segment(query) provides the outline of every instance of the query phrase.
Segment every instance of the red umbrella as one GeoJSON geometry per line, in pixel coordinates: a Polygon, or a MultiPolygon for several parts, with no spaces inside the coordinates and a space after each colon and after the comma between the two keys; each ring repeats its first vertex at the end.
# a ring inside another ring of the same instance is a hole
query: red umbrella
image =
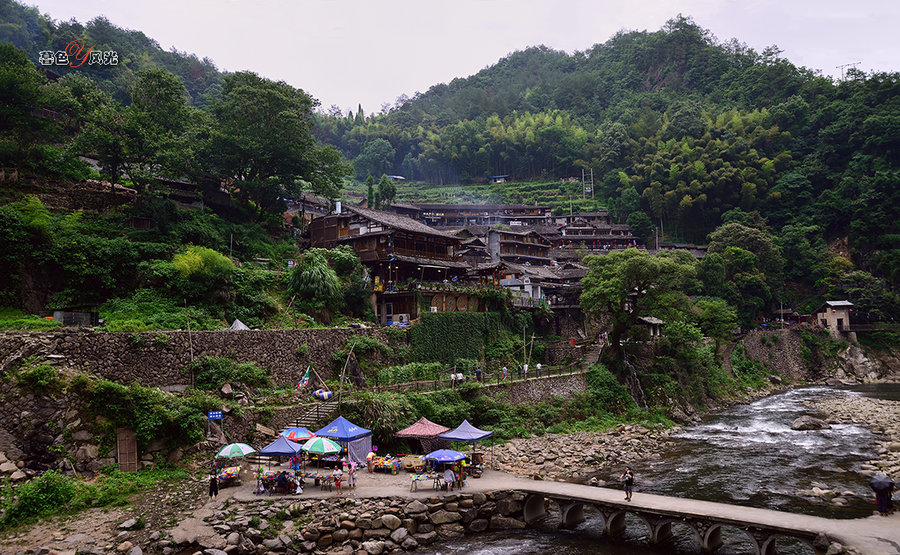
{"type": "Polygon", "coordinates": [[[307,429],[302,427],[296,427],[284,430],[280,435],[290,440],[299,442],[308,440],[316,436],[307,429]]]}

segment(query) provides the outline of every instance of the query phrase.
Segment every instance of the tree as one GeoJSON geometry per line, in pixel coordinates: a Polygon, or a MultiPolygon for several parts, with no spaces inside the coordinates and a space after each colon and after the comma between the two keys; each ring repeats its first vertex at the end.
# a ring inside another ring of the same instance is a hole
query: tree
{"type": "Polygon", "coordinates": [[[652,244],[653,234],[655,227],[651,219],[645,212],[639,210],[629,214],[626,221],[627,225],[631,228],[635,236],[647,244],[652,244]]]}
{"type": "Polygon", "coordinates": [[[139,72],[137,80],[131,90],[131,105],[124,107],[101,96],[99,103],[93,106],[77,143],[82,148],[96,153],[105,172],[115,181],[123,174],[139,189],[143,189],[160,176],[176,177],[181,175],[188,157],[184,137],[191,114],[183,85],[175,76],[162,69],[153,68],[139,72]]]}
{"type": "Polygon", "coordinates": [[[383,205],[390,206],[397,192],[396,187],[392,180],[385,175],[382,175],[378,185],[378,195],[383,205]]]}
{"type": "Polygon", "coordinates": [[[25,53],[10,44],[0,44],[0,148],[0,162],[5,166],[18,166],[26,156],[26,151],[41,138],[49,126],[49,120],[35,116],[36,110],[42,107],[43,92],[41,87],[43,80],[42,76],[28,59],[25,53]]]}
{"type": "Polygon", "coordinates": [[[611,324],[609,342],[611,358],[620,362],[625,357],[620,340],[627,334],[631,333],[641,316],[653,316],[674,319],[678,312],[689,311],[689,301],[683,291],[685,282],[695,275],[695,267],[669,257],[653,256],[633,248],[603,256],[589,255],[584,260],[589,269],[583,281],[583,291],[581,297],[581,305],[585,312],[596,317],[609,317],[611,324]]]}
{"type": "Polygon", "coordinates": [[[206,169],[220,181],[227,183],[231,192],[244,201],[253,203],[261,213],[275,217],[283,211],[284,199],[298,195],[307,185],[314,193],[327,198],[335,198],[343,185],[343,177],[351,170],[334,147],[318,145],[311,132],[313,100],[305,93],[283,82],[273,82],[250,72],[240,72],[224,77],[223,99],[212,107],[214,122],[204,147],[206,169]]]}
{"type": "Polygon", "coordinates": [[[694,313],[701,330],[709,337],[713,338],[715,342],[715,351],[718,356],[720,340],[730,338],[734,329],[737,325],[737,311],[723,299],[708,297],[706,298],[698,298],[694,303],[694,313]]]}
{"type": "Polygon", "coordinates": [[[728,247],[738,247],[755,255],[758,267],[762,271],[764,279],[770,284],[778,284],[781,280],[784,263],[781,253],[773,241],[771,235],[764,231],[737,223],[728,223],[718,228],[709,235],[709,244],[708,253],[724,253],[728,247]]]}
{"type": "Polygon", "coordinates": [[[292,270],[289,277],[288,287],[291,293],[304,302],[324,307],[332,308],[340,300],[341,292],[340,280],[336,272],[330,266],[324,249],[309,249],[302,254],[298,263],[292,270]]]}
{"type": "Polygon", "coordinates": [[[370,173],[366,179],[367,193],[367,207],[371,209],[375,209],[375,204],[374,187],[375,183],[374,178],[370,173]]]}
{"type": "Polygon", "coordinates": [[[357,177],[361,179],[366,175],[370,174],[375,175],[382,174],[392,169],[396,152],[388,140],[381,138],[376,138],[365,143],[360,154],[353,162],[357,177]]]}

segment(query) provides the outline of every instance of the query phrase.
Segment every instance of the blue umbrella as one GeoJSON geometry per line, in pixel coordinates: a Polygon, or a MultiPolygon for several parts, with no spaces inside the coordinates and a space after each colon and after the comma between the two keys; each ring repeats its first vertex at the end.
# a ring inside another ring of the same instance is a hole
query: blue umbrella
{"type": "Polygon", "coordinates": [[[425,456],[425,460],[434,460],[440,463],[453,462],[459,461],[465,459],[466,455],[458,451],[447,449],[441,449],[430,453],[425,456]]]}

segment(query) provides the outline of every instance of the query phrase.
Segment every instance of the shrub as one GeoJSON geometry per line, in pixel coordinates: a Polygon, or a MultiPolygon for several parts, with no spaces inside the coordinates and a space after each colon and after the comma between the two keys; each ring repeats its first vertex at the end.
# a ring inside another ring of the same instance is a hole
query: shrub
{"type": "Polygon", "coordinates": [[[64,388],[64,382],[60,376],[60,372],[52,366],[47,364],[38,364],[35,359],[28,359],[20,368],[16,374],[16,379],[19,386],[30,389],[37,393],[52,393],[60,391],[64,388]]]}
{"type": "Polygon", "coordinates": [[[225,383],[238,384],[252,387],[268,385],[271,381],[268,375],[268,371],[258,366],[254,363],[239,363],[232,359],[225,357],[207,357],[193,361],[191,370],[194,374],[194,386],[200,389],[211,390],[220,389],[225,383]]]}
{"type": "Polygon", "coordinates": [[[68,505],[76,492],[75,482],[55,471],[51,470],[46,472],[37,478],[23,484],[16,489],[14,499],[8,499],[4,502],[6,511],[4,524],[16,524],[32,518],[46,515],[68,505]]]}
{"type": "Polygon", "coordinates": [[[214,250],[200,246],[190,246],[184,253],[175,255],[172,262],[183,277],[191,279],[221,279],[227,277],[235,267],[229,258],[214,250]]]}

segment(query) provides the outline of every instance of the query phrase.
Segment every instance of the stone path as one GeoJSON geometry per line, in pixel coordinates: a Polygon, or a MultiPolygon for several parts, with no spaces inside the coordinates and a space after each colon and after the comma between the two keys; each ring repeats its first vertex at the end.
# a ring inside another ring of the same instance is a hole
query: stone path
{"type": "MultiPolygon", "coordinates": [[[[592,500],[619,506],[623,509],[658,509],[662,511],[713,517],[720,521],[731,520],[737,525],[743,522],[764,524],[771,527],[823,532],[845,545],[855,547],[866,555],[900,555],[900,513],[887,517],[876,516],[860,519],[829,519],[799,514],[636,492],[631,503],[624,501],[620,489],[589,486],[562,482],[529,480],[502,472],[487,470],[481,479],[468,479],[461,493],[469,494],[503,490],[509,490],[582,500],[588,503],[592,500]]],[[[361,474],[359,488],[354,492],[344,492],[343,498],[356,498],[402,497],[421,500],[432,497],[442,497],[453,494],[432,489],[430,481],[422,482],[417,491],[409,491],[409,478],[403,475],[361,474]]],[[[271,496],[271,498],[290,498],[299,500],[313,498],[327,499],[340,497],[333,491],[324,491],[316,487],[307,487],[301,496],[271,496]]],[[[248,502],[260,499],[247,485],[236,489],[231,495],[235,501],[248,502]]]]}

